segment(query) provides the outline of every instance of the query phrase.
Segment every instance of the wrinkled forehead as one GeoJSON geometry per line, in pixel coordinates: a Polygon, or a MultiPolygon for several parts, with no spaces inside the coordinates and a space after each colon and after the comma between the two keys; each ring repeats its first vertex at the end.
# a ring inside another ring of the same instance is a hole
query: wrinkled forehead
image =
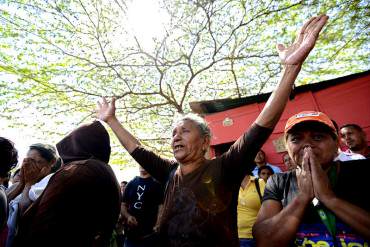
{"type": "Polygon", "coordinates": [[[175,129],[184,127],[187,128],[197,128],[197,126],[196,122],[190,119],[181,119],[174,123],[173,128],[174,131],[175,129]]]}

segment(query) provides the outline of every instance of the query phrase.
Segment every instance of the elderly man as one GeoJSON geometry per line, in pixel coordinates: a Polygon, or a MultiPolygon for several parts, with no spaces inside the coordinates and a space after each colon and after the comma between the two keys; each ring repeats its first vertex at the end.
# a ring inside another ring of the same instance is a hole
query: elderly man
{"type": "Polygon", "coordinates": [[[333,161],[337,154],[338,144],[338,137],[334,125],[328,116],[320,112],[302,112],[288,119],[285,129],[286,147],[291,158],[298,165],[297,170],[275,175],[267,182],[262,206],[253,229],[254,235],[259,246],[368,246],[370,237],[370,203],[368,199],[370,195],[367,182],[370,166],[367,160],[358,160],[345,162],[333,161]]]}
{"type": "Polygon", "coordinates": [[[370,158],[370,149],[367,144],[366,134],[362,128],[359,125],[355,124],[346,124],[340,128],[341,141],[349,148],[349,152],[354,154],[358,154],[362,155],[367,158],[370,158]]]}

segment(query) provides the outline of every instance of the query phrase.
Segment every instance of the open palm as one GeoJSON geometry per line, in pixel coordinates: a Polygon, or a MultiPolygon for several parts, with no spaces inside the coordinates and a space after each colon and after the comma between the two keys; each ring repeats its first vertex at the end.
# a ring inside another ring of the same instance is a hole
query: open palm
{"type": "Polygon", "coordinates": [[[103,96],[102,101],[103,102],[98,102],[97,105],[97,118],[105,122],[114,117],[115,117],[115,109],[116,111],[115,104],[115,98],[112,98],[112,100],[109,104],[107,101],[103,96]]]}
{"type": "Polygon", "coordinates": [[[319,15],[321,16],[314,17],[307,21],[301,29],[295,41],[292,45],[288,47],[284,47],[282,44],[278,44],[277,47],[282,64],[287,65],[301,65],[304,61],[314,46],[321,30],[328,20],[328,16],[324,15],[319,15]]]}

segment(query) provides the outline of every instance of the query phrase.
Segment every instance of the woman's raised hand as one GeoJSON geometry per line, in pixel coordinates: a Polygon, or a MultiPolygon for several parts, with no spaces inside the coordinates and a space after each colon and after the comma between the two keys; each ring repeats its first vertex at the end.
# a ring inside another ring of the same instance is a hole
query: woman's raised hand
{"type": "Polygon", "coordinates": [[[103,97],[100,103],[98,100],[97,105],[97,111],[96,109],[97,114],[97,118],[105,122],[107,122],[111,119],[115,118],[115,109],[116,111],[115,102],[116,98],[112,98],[112,100],[110,103],[103,97]]]}
{"type": "Polygon", "coordinates": [[[279,56],[283,65],[301,65],[315,45],[317,39],[321,30],[328,20],[328,16],[324,15],[319,15],[321,16],[314,17],[307,21],[301,29],[295,41],[291,46],[287,47],[281,44],[277,44],[277,48],[279,56]]]}

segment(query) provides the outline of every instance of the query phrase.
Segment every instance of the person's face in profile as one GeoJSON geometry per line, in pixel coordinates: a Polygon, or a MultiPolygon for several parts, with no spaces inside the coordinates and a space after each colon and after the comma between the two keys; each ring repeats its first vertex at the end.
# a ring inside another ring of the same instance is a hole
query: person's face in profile
{"type": "Polygon", "coordinates": [[[264,155],[263,151],[259,151],[256,156],[254,161],[257,163],[263,163],[265,160],[265,153],[264,155]]]}

